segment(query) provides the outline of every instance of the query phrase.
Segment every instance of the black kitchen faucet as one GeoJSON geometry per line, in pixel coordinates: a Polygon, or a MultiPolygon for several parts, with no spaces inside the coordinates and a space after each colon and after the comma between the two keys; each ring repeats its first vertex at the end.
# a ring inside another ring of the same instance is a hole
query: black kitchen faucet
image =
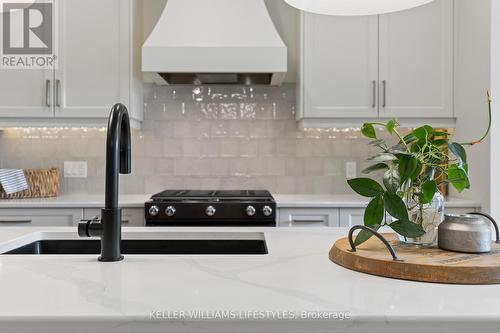
{"type": "Polygon", "coordinates": [[[106,154],[105,208],[101,210],[101,221],[95,220],[80,223],[78,227],[78,234],[82,237],[101,237],[101,254],[98,261],[109,262],[119,261],[123,259],[121,253],[121,210],[118,205],[119,185],[119,174],[129,174],[131,171],[131,144],[130,123],[127,109],[123,104],[117,103],[112,107],[109,118],[107,135],[106,154]]]}

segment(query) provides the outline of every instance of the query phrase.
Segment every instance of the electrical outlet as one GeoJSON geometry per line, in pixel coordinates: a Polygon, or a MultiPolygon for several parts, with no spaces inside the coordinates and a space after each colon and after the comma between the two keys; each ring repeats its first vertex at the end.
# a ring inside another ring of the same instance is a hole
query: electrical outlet
{"type": "Polygon", "coordinates": [[[357,166],[356,162],[352,161],[350,162],[346,162],[346,178],[349,179],[355,178],[357,175],[357,166]]]}
{"type": "Polygon", "coordinates": [[[87,178],[87,162],[85,161],[65,161],[64,164],[64,178],[87,178]]]}

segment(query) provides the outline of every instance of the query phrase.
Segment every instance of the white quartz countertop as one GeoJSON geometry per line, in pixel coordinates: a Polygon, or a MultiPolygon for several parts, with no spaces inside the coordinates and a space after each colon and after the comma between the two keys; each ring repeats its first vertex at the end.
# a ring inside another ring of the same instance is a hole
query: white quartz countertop
{"type": "MultiPolygon", "coordinates": [[[[127,255],[124,261],[113,263],[98,263],[95,255],[65,256],[0,255],[0,333],[17,332],[135,332],[344,332],[497,332],[500,322],[500,285],[469,286],[422,283],[382,278],[348,270],[329,261],[328,252],[335,240],[345,235],[348,229],[310,229],[184,228],[124,228],[123,238],[206,237],[231,238],[243,234],[264,237],[269,251],[268,255],[189,255],[151,256],[127,255]],[[330,320],[306,320],[300,318],[301,314],[330,316],[330,320]],[[216,315],[234,314],[236,318],[223,320],[216,315]],[[204,314],[207,319],[193,319],[196,313],[204,314]],[[343,320],[335,319],[335,314],[347,318],[343,320]]],[[[68,227],[40,228],[0,228],[0,253],[26,243],[40,239],[76,238],[76,229],[68,227]]]]}
{"type": "MultiPolygon", "coordinates": [[[[278,207],[287,208],[309,207],[314,208],[362,208],[366,206],[368,199],[355,195],[307,195],[273,194],[278,207]]],[[[100,208],[104,205],[104,195],[92,195],[82,194],[80,195],[63,195],[54,198],[11,200],[0,200],[0,209],[3,208],[100,208]]],[[[151,195],[143,194],[135,195],[121,195],[119,199],[120,206],[124,208],[133,208],[144,207],[144,203],[149,199],[151,195]]],[[[482,204],[478,201],[451,198],[445,203],[446,207],[455,208],[465,207],[468,208],[480,208],[482,204]]]]}

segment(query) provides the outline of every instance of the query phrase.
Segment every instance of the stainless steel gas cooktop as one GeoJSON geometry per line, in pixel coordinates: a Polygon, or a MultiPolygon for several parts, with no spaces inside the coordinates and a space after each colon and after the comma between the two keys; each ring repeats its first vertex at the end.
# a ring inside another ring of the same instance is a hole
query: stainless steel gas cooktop
{"type": "Polygon", "coordinates": [[[276,203],[269,191],[263,190],[167,190],[151,196],[151,200],[145,203],[146,226],[276,226],[276,203]]]}

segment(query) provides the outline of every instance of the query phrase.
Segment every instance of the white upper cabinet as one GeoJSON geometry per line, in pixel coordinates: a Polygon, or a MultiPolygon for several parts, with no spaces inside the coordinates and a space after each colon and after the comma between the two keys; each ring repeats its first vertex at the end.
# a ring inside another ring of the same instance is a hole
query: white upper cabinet
{"type": "Polygon", "coordinates": [[[338,117],[357,118],[376,117],[378,111],[376,95],[378,75],[378,20],[377,16],[347,17],[337,17],[333,19],[329,16],[304,13],[302,22],[303,33],[302,40],[303,44],[301,80],[304,99],[304,106],[305,116],[309,118],[323,118],[338,117]]]}
{"type": "Polygon", "coordinates": [[[112,0],[63,0],[57,2],[59,37],[59,66],[55,73],[55,96],[56,116],[66,118],[103,118],[108,116],[111,106],[115,103],[128,98],[129,90],[120,91],[121,72],[121,62],[125,60],[121,56],[126,45],[121,45],[120,32],[120,23],[124,23],[128,18],[119,16],[121,4],[126,5],[128,1],[112,0]]]}
{"type": "MultiPolygon", "coordinates": [[[[39,69],[10,69],[0,68],[0,116],[6,119],[23,118],[31,118],[35,117],[42,118],[48,118],[53,117],[53,112],[51,107],[52,89],[51,83],[52,75],[52,71],[39,69]]],[[[23,15],[23,11],[14,11],[9,15],[12,15],[11,22],[22,22],[21,15],[23,15]]],[[[3,26],[6,16],[0,13],[0,26],[3,26]]],[[[19,48],[22,45],[14,45],[19,48]]]]}
{"type": "Polygon", "coordinates": [[[380,116],[385,117],[412,118],[444,118],[453,117],[453,0],[439,0],[427,5],[410,10],[380,16],[380,81],[382,82],[380,95],[381,99],[380,116]]]}
{"type": "Polygon", "coordinates": [[[351,17],[341,17],[301,13],[301,65],[298,97],[299,109],[296,117],[302,127],[360,126],[364,120],[385,119],[395,117],[401,119],[402,125],[412,125],[423,120],[435,125],[454,126],[453,109],[453,0],[437,0],[430,4],[405,11],[377,16],[351,17]]]}
{"type": "Polygon", "coordinates": [[[52,71],[43,70],[39,70],[4,69],[0,69],[0,122],[14,121],[15,119],[38,118],[52,118],[54,114],[51,106],[52,100],[52,71]]]}
{"type": "Polygon", "coordinates": [[[128,107],[132,126],[139,127],[142,120],[142,81],[138,53],[134,48],[140,49],[139,33],[134,30],[136,16],[134,12],[141,4],[135,0],[54,0],[55,32],[53,36],[58,45],[58,67],[54,70],[12,70],[8,71],[0,70],[0,87],[2,91],[0,101],[0,123],[18,126],[50,125],[81,126],[105,126],[111,107],[119,101],[128,107]]]}

